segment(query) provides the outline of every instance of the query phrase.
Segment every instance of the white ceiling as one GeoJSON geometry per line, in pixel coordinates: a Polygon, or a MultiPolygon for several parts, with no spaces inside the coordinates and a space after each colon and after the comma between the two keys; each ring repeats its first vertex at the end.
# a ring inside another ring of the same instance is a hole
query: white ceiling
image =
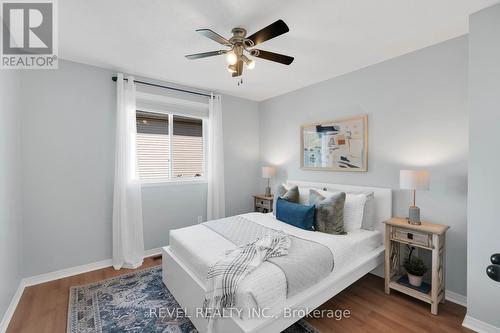
{"type": "Polygon", "coordinates": [[[59,53],[62,58],[195,87],[203,88],[259,101],[349,72],[467,33],[469,14],[499,2],[498,0],[322,0],[266,0],[218,0],[60,0],[59,5],[59,53]],[[245,71],[243,86],[237,86],[237,82],[225,69],[226,64],[223,56],[192,61],[184,58],[185,54],[218,50],[220,45],[196,33],[196,28],[209,28],[228,38],[232,27],[239,26],[246,28],[250,34],[277,20],[282,18],[289,26],[290,32],[259,45],[261,49],[295,56],[295,61],[289,66],[257,59],[254,71],[245,71]]]}

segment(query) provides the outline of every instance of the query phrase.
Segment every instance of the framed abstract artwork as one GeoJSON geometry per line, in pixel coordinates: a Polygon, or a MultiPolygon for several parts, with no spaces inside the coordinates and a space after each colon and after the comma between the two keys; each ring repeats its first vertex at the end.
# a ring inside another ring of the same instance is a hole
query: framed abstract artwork
{"type": "Polygon", "coordinates": [[[329,121],[305,125],[301,126],[301,169],[310,170],[345,171],[363,172],[367,170],[368,128],[367,119],[367,115],[361,115],[355,117],[333,121],[329,121]]]}

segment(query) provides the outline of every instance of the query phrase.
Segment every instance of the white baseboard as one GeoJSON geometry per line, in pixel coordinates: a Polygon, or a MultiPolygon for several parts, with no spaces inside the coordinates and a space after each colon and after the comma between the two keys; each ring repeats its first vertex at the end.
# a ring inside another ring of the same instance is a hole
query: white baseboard
{"type": "Polygon", "coordinates": [[[5,333],[15,311],[23,293],[24,289],[25,289],[24,280],[21,280],[17,290],[16,291],[6,311],[3,316],[2,320],[0,323],[0,333],[5,333]]]}
{"type": "MultiPolygon", "coordinates": [[[[107,259],[98,262],[82,265],[47,273],[26,278],[22,279],[25,280],[25,286],[30,286],[51,281],[63,278],[80,274],[92,271],[105,268],[112,266],[112,259],[107,259]]],[[[156,249],[146,250],[145,253],[145,257],[155,256],[161,253],[161,248],[154,248],[156,249]]]]}
{"type": "Polygon", "coordinates": [[[497,327],[484,322],[469,316],[470,315],[466,315],[462,324],[465,327],[475,331],[479,333],[500,333],[500,328],[497,327]]]}
{"type": "Polygon", "coordinates": [[[462,306],[467,307],[467,297],[463,295],[459,294],[449,290],[446,290],[445,293],[445,299],[448,301],[458,304],[462,306]]]}
{"type": "Polygon", "coordinates": [[[145,255],[143,256],[148,257],[154,256],[161,255],[161,249],[163,248],[154,248],[156,249],[147,250],[145,251],[145,255]]]}
{"type": "Polygon", "coordinates": [[[55,280],[88,272],[108,267],[112,265],[112,259],[107,259],[102,261],[78,266],[69,268],[47,273],[25,278],[23,279],[25,282],[25,286],[30,286],[39,284],[55,280]]]}
{"type": "MultiPolygon", "coordinates": [[[[29,277],[21,279],[19,286],[10,303],[0,323],[0,333],[4,333],[6,331],[12,317],[19,302],[25,288],[31,286],[63,278],[88,272],[112,266],[112,259],[108,259],[97,262],[78,266],[29,277]]],[[[156,248],[145,251],[145,257],[155,256],[161,254],[161,248],[156,248]]]]}

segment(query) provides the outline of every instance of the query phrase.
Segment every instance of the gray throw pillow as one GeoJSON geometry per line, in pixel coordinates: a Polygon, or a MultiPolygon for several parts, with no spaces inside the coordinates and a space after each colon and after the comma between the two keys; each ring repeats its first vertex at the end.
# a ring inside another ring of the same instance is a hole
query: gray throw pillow
{"type": "Polygon", "coordinates": [[[276,192],[278,197],[279,197],[290,202],[297,203],[299,203],[299,191],[298,186],[294,186],[287,190],[283,185],[279,185],[277,190],[276,192]]]}
{"type": "Polygon", "coordinates": [[[299,203],[299,191],[298,186],[294,186],[289,189],[288,189],[283,185],[279,185],[276,190],[276,197],[274,201],[273,208],[273,214],[276,215],[276,205],[277,199],[278,197],[293,203],[299,203]]]}
{"type": "Polygon", "coordinates": [[[344,230],[344,221],[343,217],[346,194],[343,192],[336,193],[329,197],[325,197],[315,190],[311,188],[309,197],[310,205],[315,205],[316,209],[314,227],[316,231],[337,235],[343,235],[347,234],[344,230]]]}

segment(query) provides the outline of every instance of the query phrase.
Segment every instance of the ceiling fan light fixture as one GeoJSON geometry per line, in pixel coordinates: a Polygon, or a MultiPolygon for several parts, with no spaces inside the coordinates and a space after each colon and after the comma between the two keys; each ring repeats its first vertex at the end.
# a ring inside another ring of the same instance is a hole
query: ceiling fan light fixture
{"type": "Polygon", "coordinates": [[[247,69],[251,70],[255,68],[255,61],[251,59],[250,59],[244,55],[243,54],[242,58],[245,63],[247,67],[247,69]]]}
{"type": "MultiPolygon", "coordinates": [[[[192,60],[221,55],[224,55],[228,64],[227,69],[232,77],[241,77],[244,71],[244,67],[249,70],[255,69],[255,60],[247,58],[246,54],[255,58],[263,59],[277,63],[289,65],[293,62],[294,58],[289,56],[254,48],[256,46],[264,42],[277,37],[288,32],[289,28],[283,20],[280,19],[247,37],[247,32],[244,28],[236,27],[232,29],[232,36],[228,39],[218,34],[210,29],[197,29],[196,31],[202,35],[222,45],[227,49],[191,54],[184,56],[188,59],[192,60]]],[[[242,80],[238,82],[241,84],[242,80]]]]}
{"type": "Polygon", "coordinates": [[[235,73],[236,73],[237,69],[236,71],[236,67],[234,63],[233,65],[228,65],[227,68],[228,72],[232,74],[235,73]]]}
{"type": "Polygon", "coordinates": [[[226,60],[229,65],[235,65],[237,63],[238,59],[236,55],[233,51],[230,51],[226,53],[226,60]]]}

